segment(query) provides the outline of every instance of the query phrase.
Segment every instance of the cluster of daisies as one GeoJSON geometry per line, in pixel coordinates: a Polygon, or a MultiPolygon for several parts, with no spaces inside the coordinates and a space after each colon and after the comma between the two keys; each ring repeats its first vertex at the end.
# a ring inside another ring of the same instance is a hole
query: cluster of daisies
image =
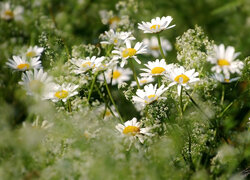
{"type": "MultiPolygon", "coordinates": [[[[177,64],[167,64],[165,56],[167,52],[172,49],[171,44],[165,39],[160,37],[159,33],[167,29],[173,28],[176,25],[169,25],[173,19],[169,16],[165,17],[152,19],[151,22],[143,22],[138,24],[138,28],[146,33],[150,33],[156,35],[149,39],[145,39],[141,42],[134,43],[135,39],[131,32],[122,32],[116,31],[115,25],[109,27],[111,29],[100,36],[102,47],[107,55],[99,57],[95,56],[89,57],[71,58],[70,63],[71,74],[82,75],[86,77],[92,77],[92,81],[89,89],[88,100],[89,100],[96,81],[99,81],[105,85],[111,101],[113,105],[109,107],[103,107],[99,109],[105,109],[103,116],[104,118],[112,115],[123,120],[119,112],[113,99],[108,85],[118,85],[126,81],[129,81],[131,76],[134,75],[134,81],[131,82],[131,86],[137,86],[137,90],[132,98],[132,100],[138,110],[142,110],[148,105],[162,99],[167,99],[162,95],[170,88],[176,86],[178,96],[182,96],[182,92],[192,88],[192,85],[199,81],[199,73],[194,69],[187,69],[177,64]],[[142,72],[137,76],[134,66],[134,62],[141,64],[139,55],[150,54],[157,59],[154,61],[148,61],[141,70],[142,72]],[[154,83],[156,79],[159,83],[154,83]],[[166,80],[163,84],[162,79],[166,80]],[[158,58],[161,54],[162,58],[158,58]]],[[[31,47],[21,56],[15,56],[7,62],[7,65],[14,70],[23,72],[22,80],[19,84],[23,85],[29,95],[39,94],[44,99],[49,99],[54,102],[61,101],[66,102],[69,98],[78,94],[78,85],[68,84],[55,84],[47,73],[43,71],[40,58],[44,49],[40,47],[31,47]]],[[[221,82],[231,82],[239,78],[230,79],[230,74],[240,74],[243,67],[243,63],[235,58],[240,54],[235,52],[234,48],[230,46],[225,49],[224,45],[214,46],[214,53],[210,55],[207,60],[214,65],[211,70],[215,73],[214,77],[221,82]]],[[[139,122],[135,117],[131,120],[127,121],[123,124],[117,124],[116,129],[125,137],[129,137],[129,139],[138,139],[142,144],[146,137],[155,135],[149,131],[154,127],[144,127],[143,122],[139,122]]],[[[110,21],[104,22],[110,24],[121,21],[113,16],[112,23],[110,21]]]]}
{"type": "Polygon", "coordinates": [[[16,71],[22,72],[22,81],[19,82],[20,86],[21,84],[27,92],[28,95],[32,95],[44,99],[50,99],[54,102],[61,101],[66,102],[68,98],[69,98],[79,93],[75,90],[78,88],[78,85],[68,84],[64,84],[60,85],[53,82],[53,77],[49,76],[47,72],[44,72],[42,67],[41,56],[44,50],[44,47],[33,46],[35,47],[30,47],[24,52],[19,56],[13,56],[6,64],[11,68],[16,71]]]}

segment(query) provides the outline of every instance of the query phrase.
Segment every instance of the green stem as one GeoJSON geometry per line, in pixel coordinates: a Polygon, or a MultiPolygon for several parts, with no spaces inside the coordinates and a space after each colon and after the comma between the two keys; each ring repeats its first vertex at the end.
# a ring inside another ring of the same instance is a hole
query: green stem
{"type": "Polygon", "coordinates": [[[137,84],[138,89],[140,89],[140,85],[136,74],[135,68],[133,63],[133,59],[131,59],[129,60],[131,68],[133,72],[134,78],[137,84]]]}
{"type": "Polygon", "coordinates": [[[95,73],[91,84],[90,90],[88,96],[88,101],[89,103],[90,99],[93,89],[96,79],[98,73],[95,73]]]}
{"type": "Polygon", "coordinates": [[[220,117],[222,117],[227,110],[233,105],[234,101],[230,103],[223,111],[219,116],[220,117]]]}
{"type": "Polygon", "coordinates": [[[161,85],[161,76],[159,74],[158,79],[158,89],[161,85]]]}
{"type": "MultiPolygon", "coordinates": [[[[159,33],[157,33],[157,37],[160,50],[161,55],[164,60],[165,58],[165,62],[166,60],[166,58],[163,51],[162,47],[159,33]]],[[[167,63],[168,62],[166,62],[166,63],[167,63]]]]}
{"type": "Polygon", "coordinates": [[[222,83],[222,92],[221,101],[220,102],[221,106],[223,106],[225,93],[225,87],[222,83]]]}
{"type": "Polygon", "coordinates": [[[71,103],[71,102],[68,98],[67,102],[68,108],[68,112],[72,112],[71,103]]]}
{"type": "Polygon", "coordinates": [[[105,86],[108,93],[109,97],[117,112],[122,123],[123,122],[124,122],[120,113],[115,103],[110,91],[106,80],[105,74],[103,72],[105,86]]]}
{"type": "Polygon", "coordinates": [[[182,96],[183,92],[183,88],[181,85],[181,90],[179,99],[180,103],[180,107],[181,117],[183,116],[183,107],[182,96]]]}

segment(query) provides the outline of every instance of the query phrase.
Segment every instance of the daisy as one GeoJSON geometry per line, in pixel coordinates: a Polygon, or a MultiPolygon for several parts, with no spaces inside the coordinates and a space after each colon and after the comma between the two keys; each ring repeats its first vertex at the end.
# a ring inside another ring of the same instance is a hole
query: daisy
{"type": "Polygon", "coordinates": [[[44,50],[44,48],[42,47],[35,46],[33,47],[29,47],[25,55],[26,55],[27,58],[31,58],[39,56],[41,56],[41,55],[44,50]]]}
{"type": "Polygon", "coordinates": [[[185,87],[186,89],[190,89],[189,84],[195,82],[199,80],[200,79],[196,77],[200,74],[197,72],[195,72],[195,69],[192,69],[186,72],[182,66],[181,67],[177,67],[172,69],[168,75],[170,80],[174,82],[170,83],[168,87],[170,87],[176,84],[177,84],[177,88],[178,94],[179,96],[181,92],[181,87],[185,87]]]}
{"type": "MultiPolygon", "coordinates": [[[[152,38],[151,36],[151,39],[146,38],[142,40],[144,41],[143,42],[146,46],[147,44],[148,49],[150,54],[156,58],[160,56],[161,55],[160,52],[160,48],[158,42],[157,37],[153,36],[152,38]]],[[[166,54],[166,51],[170,51],[172,50],[172,46],[170,42],[168,40],[161,37],[160,40],[161,38],[162,51],[163,49],[164,54],[166,54]]]]}
{"type": "MultiPolygon", "coordinates": [[[[142,86],[149,83],[154,81],[154,78],[152,77],[137,77],[138,81],[140,86],[142,86]]],[[[131,86],[136,86],[137,85],[136,81],[132,81],[131,86]]]]}
{"type": "Polygon", "coordinates": [[[96,68],[102,65],[102,61],[106,58],[104,57],[98,57],[94,56],[92,57],[87,57],[84,59],[77,59],[73,58],[71,61],[72,64],[75,65],[75,70],[73,72],[77,74],[85,73],[87,71],[91,69],[92,69],[96,68]]]}
{"type": "Polygon", "coordinates": [[[134,47],[134,48],[131,47],[131,43],[130,41],[126,41],[126,48],[124,47],[122,47],[116,50],[113,50],[112,53],[115,54],[114,59],[122,59],[121,63],[121,67],[123,67],[126,63],[127,65],[127,59],[130,58],[134,58],[137,63],[141,64],[141,62],[137,57],[136,55],[141,54],[145,54],[147,51],[146,46],[142,44],[144,43],[137,42],[134,47]]]}
{"type": "Polygon", "coordinates": [[[146,63],[145,65],[147,68],[140,69],[143,71],[145,71],[145,73],[141,73],[142,76],[150,77],[155,76],[164,75],[167,71],[171,71],[170,70],[173,66],[172,64],[168,65],[166,63],[164,59],[158,60],[160,59],[156,59],[156,61],[149,61],[147,65],[146,63]]]}
{"type": "Polygon", "coordinates": [[[116,129],[124,136],[129,137],[130,140],[133,140],[138,138],[141,143],[143,143],[146,137],[144,136],[153,136],[153,134],[149,132],[152,129],[148,127],[144,128],[141,128],[142,125],[139,121],[138,123],[136,118],[132,118],[134,119],[127,121],[123,124],[120,124],[116,125],[116,129]]]}
{"type": "Polygon", "coordinates": [[[125,43],[123,42],[126,40],[135,40],[135,38],[133,37],[131,32],[116,32],[112,29],[108,30],[110,31],[105,31],[105,36],[104,34],[101,38],[105,40],[100,42],[102,44],[112,44],[116,46],[120,46],[125,43]]]}
{"type": "Polygon", "coordinates": [[[48,76],[48,74],[41,69],[37,70],[38,69],[34,69],[34,73],[33,71],[28,71],[22,74],[22,81],[19,82],[20,86],[21,84],[27,92],[28,95],[35,95],[33,94],[40,95],[44,95],[45,91],[51,87],[53,83],[52,82],[52,77],[48,76]]]}
{"type": "Polygon", "coordinates": [[[54,84],[54,87],[51,88],[50,92],[46,94],[44,99],[50,99],[54,102],[57,102],[61,100],[64,102],[66,102],[70,97],[74,96],[79,93],[75,90],[80,86],[76,85],[63,83],[62,85],[54,84]]]}
{"type": "Polygon", "coordinates": [[[10,3],[8,2],[4,3],[1,3],[0,16],[2,19],[6,20],[10,20],[14,19],[17,20],[21,20],[22,18],[21,14],[23,13],[23,7],[19,6],[15,7],[16,8],[11,7],[10,3]]]}
{"type": "Polygon", "coordinates": [[[112,11],[102,10],[98,12],[100,13],[99,14],[101,18],[102,23],[105,25],[109,25],[110,27],[110,29],[115,29],[121,21],[121,18],[117,17],[119,16],[114,15],[112,11]]]}
{"type": "Polygon", "coordinates": [[[41,60],[40,62],[39,57],[31,58],[29,61],[27,60],[23,57],[17,56],[13,56],[13,59],[9,59],[7,63],[6,64],[11,68],[18,71],[24,71],[32,69],[38,69],[42,68],[41,64],[41,60]]]}
{"type": "MultiPolygon", "coordinates": [[[[113,69],[109,69],[104,73],[105,75],[105,77],[107,81],[107,83],[110,83],[112,78],[112,85],[120,84],[124,82],[125,81],[129,81],[130,79],[130,75],[134,73],[128,68],[124,69],[125,68],[116,67],[112,70],[113,69]]],[[[104,81],[104,79],[103,74],[102,74],[98,76],[98,78],[100,81],[104,81]]]]}
{"type": "Polygon", "coordinates": [[[169,26],[169,25],[173,19],[171,16],[166,16],[168,17],[161,17],[163,18],[158,17],[154,19],[151,20],[151,22],[146,22],[142,21],[142,24],[138,23],[138,28],[144,31],[144,33],[157,33],[162,31],[166,29],[169,29],[175,27],[175,25],[169,26]]]}
{"type": "Polygon", "coordinates": [[[147,105],[159,99],[162,94],[168,89],[163,86],[165,85],[160,86],[157,90],[157,85],[153,86],[153,84],[148,84],[150,85],[145,85],[143,91],[142,89],[138,89],[136,92],[136,95],[138,96],[134,96],[132,97],[134,102],[142,107],[142,109],[147,105]]]}
{"type": "Polygon", "coordinates": [[[214,79],[222,83],[230,83],[236,81],[240,79],[240,77],[236,77],[231,79],[226,79],[224,75],[223,74],[219,74],[215,73],[212,77],[214,79]]]}
{"type": "Polygon", "coordinates": [[[109,109],[110,108],[106,108],[106,112],[105,110],[105,106],[104,105],[99,108],[99,109],[101,116],[104,116],[104,120],[106,120],[110,119],[114,117],[111,112],[110,109],[112,110],[113,114],[114,112],[115,117],[119,117],[118,113],[116,111],[114,106],[113,105],[109,107],[111,108],[109,109]]]}
{"type": "Polygon", "coordinates": [[[236,73],[241,74],[241,71],[239,70],[243,69],[244,63],[238,60],[235,60],[238,56],[241,53],[235,53],[235,51],[234,47],[230,46],[228,46],[225,50],[225,48],[224,44],[222,44],[218,46],[216,44],[214,47],[214,54],[209,56],[207,60],[211,63],[216,65],[214,66],[213,66],[211,70],[217,73],[219,73],[223,72],[225,76],[226,79],[230,79],[230,73],[236,73]]]}

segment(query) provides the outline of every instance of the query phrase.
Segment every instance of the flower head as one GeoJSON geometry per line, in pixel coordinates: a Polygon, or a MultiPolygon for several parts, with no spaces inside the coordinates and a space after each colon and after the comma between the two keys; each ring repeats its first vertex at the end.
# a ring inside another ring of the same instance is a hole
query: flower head
{"type": "Polygon", "coordinates": [[[170,83],[168,87],[170,87],[176,84],[177,84],[178,95],[180,95],[181,90],[181,86],[185,87],[186,89],[190,89],[189,84],[195,82],[199,80],[200,79],[196,77],[200,74],[197,72],[195,72],[195,69],[192,69],[188,71],[184,71],[186,70],[182,66],[180,67],[176,67],[171,70],[168,75],[167,75],[172,82],[173,83],[170,83]]]}
{"type": "Polygon", "coordinates": [[[214,47],[214,54],[210,55],[207,60],[214,65],[211,70],[217,73],[219,73],[223,72],[225,76],[226,79],[230,79],[230,73],[236,73],[241,74],[241,71],[239,70],[243,69],[244,63],[238,60],[235,60],[238,56],[241,53],[235,53],[235,51],[234,47],[230,46],[228,46],[225,50],[225,48],[224,44],[222,44],[218,46],[216,44],[214,47]]]}
{"type": "Polygon", "coordinates": [[[17,20],[21,20],[22,18],[21,14],[23,13],[23,7],[19,6],[15,7],[12,7],[10,3],[8,2],[4,3],[1,3],[0,13],[0,17],[5,20],[13,20],[13,19],[17,20]]]}
{"type": "Polygon", "coordinates": [[[144,31],[144,33],[157,33],[163,31],[163,30],[172,28],[176,25],[173,25],[169,26],[169,25],[173,19],[171,16],[166,16],[168,17],[161,17],[163,18],[158,17],[154,19],[151,20],[151,22],[146,22],[142,21],[142,24],[138,23],[138,28],[144,31]]]}
{"type": "Polygon", "coordinates": [[[29,95],[42,95],[42,97],[51,86],[52,88],[53,83],[52,81],[52,77],[48,76],[48,74],[41,69],[37,70],[38,69],[34,69],[34,71],[28,71],[22,74],[22,81],[19,82],[19,84],[23,86],[29,95]]]}
{"type": "Polygon", "coordinates": [[[132,118],[134,119],[127,121],[124,124],[120,124],[116,125],[116,129],[125,136],[131,138],[129,139],[133,140],[137,138],[138,138],[141,143],[143,143],[145,139],[145,135],[148,136],[153,136],[153,134],[149,132],[152,129],[147,127],[145,128],[141,128],[141,123],[136,121],[138,120],[136,118],[132,118]]]}
{"type": "Polygon", "coordinates": [[[18,56],[13,56],[13,59],[9,59],[7,63],[6,64],[11,68],[18,71],[24,71],[32,69],[38,69],[42,68],[41,64],[41,60],[40,62],[39,57],[35,57],[30,59],[31,60],[26,60],[26,58],[18,56]]]}
{"type": "MultiPolygon", "coordinates": [[[[158,42],[157,37],[154,36],[149,39],[147,38],[143,39],[143,43],[148,46],[148,52],[153,56],[156,58],[160,56],[160,48],[158,42]]],[[[161,41],[162,49],[165,55],[166,53],[166,51],[170,51],[172,50],[172,46],[170,42],[168,40],[161,37],[161,41]]]]}
{"type": "MultiPolygon", "coordinates": [[[[142,86],[146,84],[150,83],[154,81],[154,78],[152,77],[137,77],[138,81],[140,86],[142,86]]],[[[137,85],[136,81],[132,81],[131,86],[136,86],[137,85]]]]}
{"type": "Polygon", "coordinates": [[[171,70],[170,69],[174,66],[172,64],[168,65],[166,63],[164,59],[158,60],[160,59],[156,59],[156,60],[152,62],[153,61],[149,61],[147,65],[146,63],[145,66],[148,68],[146,68],[141,69],[141,70],[146,72],[140,74],[143,76],[149,77],[163,75],[167,72],[171,70]]]}
{"type": "Polygon", "coordinates": [[[131,46],[131,42],[130,41],[126,41],[126,47],[122,47],[118,49],[112,51],[113,54],[115,54],[114,59],[122,59],[121,64],[120,66],[123,67],[126,63],[127,65],[127,59],[130,58],[134,58],[137,63],[141,64],[141,62],[137,57],[136,55],[141,54],[145,54],[147,51],[146,46],[142,44],[144,43],[137,42],[134,47],[131,46]]]}
{"type": "Polygon", "coordinates": [[[240,77],[230,78],[232,79],[226,79],[224,75],[223,74],[219,74],[215,73],[212,77],[214,79],[222,83],[230,83],[236,81],[240,79],[240,77]]]}
{"type": "Polygon", "coordinates": [[[153,84],[148,84],[150,85],[145,85],[143,91],[142,89],[138,89],[136,93],[137,96],[133,96],[133,100],[135,103],[140,105],[142,109],[148,104],[149,104],[159,99],[162,94],[168,89],[163,86],[165,85],[160,86],[157,90],[157,85],[153,86],[153,84]]]}
{"type": "Polygon", "coordinates": [[[39,58],[44,50],[44,48],[42,47],[35,46],[33,47],[29,47],[25,55],[28,59],[29,58],[38,57],[39,55],[39,58]]]}
{"type": "Polygon", "coordinates": [[[74,96],[79,93],[75,90],[80,86],[76,85],[63,83],[62,85],[54,84],[54,85],[50,90],[45,96],[44,99],[50,99],[54,102],[57,102],[61,100],[64,102],[66,102],[70,97],[74,96]]]}

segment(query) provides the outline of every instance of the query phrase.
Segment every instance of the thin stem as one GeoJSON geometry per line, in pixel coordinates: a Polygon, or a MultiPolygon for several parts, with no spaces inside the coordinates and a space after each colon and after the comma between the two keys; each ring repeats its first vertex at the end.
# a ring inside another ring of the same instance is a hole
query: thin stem
{"type": "Polygon", "coordinates": [[[234,101],[230,103],[223,111],[219,116],[220,117],[222,117],[227,110],[233,105],[234,101]]]}
{"type": "Polygon", "coordinates": [[[90,90],[88,96],[88,102],[89,102],[93,89],[96,79],[98,73],[95,73],[91,84],[90,90]]]}
{"type": "Polygon", "coordinates": [[[221,103],[220,101],[221,106],[223,106],[225,93],[225,87],[222,83],[222,90],[221,103]]]}
{"type": "Polygon", "coordinates": [[[166,58],[163,51],[162,47],[159,33],[157,33],[157,37],[160,50],[161,55],[163,59],[165,59],[166,62],[166,58]]]}
{"type": "Polygon", "coordinates": [[[183,116],[183,107],[182,96],[183,92],[183,88],[181,85],[181,90],[179,99],[180,103],[180,107],[181,117],[183,116]]]}
{"type": "Polygon", "coordinates": [[[158,79],[158,89],[161,85],[161,76],[159,74],[158,79]]]}
{"type": "Polygon", "coordinates": [[[137,84],[138,89],[140,89],[140,85],[136,74],[135,68],[133,63],[133,59],[128,60],[130,61],[130,65],[133,72],[134,78],[137,84]]]}
{"type": "Polygon", "coordinates": [[[67,100],[68,112],[72,112],[71,103],[71,101],[69,99],[67,100]]]}
{"type": "Polygon", "coordinates": [[[117,112],[122,123],[123,122],[124,122],[120,113],[115,103],[110,91],[106,80],[105,74],[103,72],[105,86],[108,93],[109,97],[117,112]]]}

